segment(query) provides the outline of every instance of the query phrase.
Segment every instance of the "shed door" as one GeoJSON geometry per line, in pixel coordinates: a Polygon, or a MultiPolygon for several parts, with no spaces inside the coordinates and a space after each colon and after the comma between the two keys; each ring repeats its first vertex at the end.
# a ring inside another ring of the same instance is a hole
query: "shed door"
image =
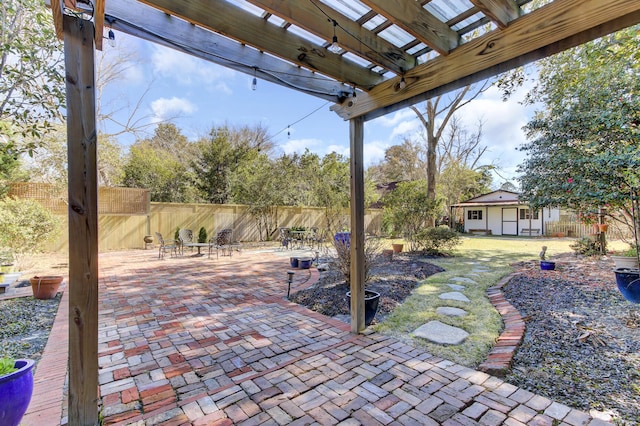
{"type": "Polygon", "coordinates": [[[502,235],[510,235],[517,236],[518,232],[518,228],[517,217],[518,210],[515,206],[514,208],[502,208],[502,235]]]}

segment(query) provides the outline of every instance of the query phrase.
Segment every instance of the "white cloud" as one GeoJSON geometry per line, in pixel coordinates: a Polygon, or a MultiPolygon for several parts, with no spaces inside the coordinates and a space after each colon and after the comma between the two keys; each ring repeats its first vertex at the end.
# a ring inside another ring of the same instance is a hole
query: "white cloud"
{"type": "Polygon", "coordinates": [[[237,73],[230,69],[222,67],[172,49],[157,45],[152,45],[151,50],[151,62],[155,73],[161,77],[175,80],[178,84],[190,86],[204,86],[207,90],[229,94],[231,94],[232,90],[226,81],[234,78],[237,73]]]}
{"type": "Polygon", "coordinates": [[[416,118],[415,112],[409,108],[405,108],[392,114],[386,115],[371,121],[373,123],[387,127],[393,127],[402,122],[416,118]]]}
{"type": "Polygon", "coordinates": [[[194,104],[183,98],[171,97],[173,98],[160,98],[151,102],[151,107],[154,116],[152,120],[156,122],[176,117],[183,114],[190,114],[195,112],[197,108],[194,104]]]}

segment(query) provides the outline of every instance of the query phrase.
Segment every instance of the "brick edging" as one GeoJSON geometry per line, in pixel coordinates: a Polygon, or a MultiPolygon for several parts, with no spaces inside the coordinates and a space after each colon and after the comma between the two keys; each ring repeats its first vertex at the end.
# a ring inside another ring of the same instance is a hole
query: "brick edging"
{"type": "Polygon", "coordinates": [[[35,369],[33,394],[27,411],[20,424],[28,426],[60,424],[63,412],[63,407],[65,396],[65,381],[67,373],[68,353],[68,332],[69,304],[66,290],[62,295],[50,334],[41,357],[35,369]]]}
{"type": "Polygon", "coordinates": [[[513,278],[519,274],[513,273],[501,279],[502,280],[487,289],[487,296],[492,304],[500,314],[504,323],[504,329],[496,341],[489,353],[486,360],[478,366],[478,370],[485,372],[492,375],[503,377],[510,368],[514,355],[524,336],[526,325],[518,310],[513,307],[506,299],[501,289],[513,278]]]}

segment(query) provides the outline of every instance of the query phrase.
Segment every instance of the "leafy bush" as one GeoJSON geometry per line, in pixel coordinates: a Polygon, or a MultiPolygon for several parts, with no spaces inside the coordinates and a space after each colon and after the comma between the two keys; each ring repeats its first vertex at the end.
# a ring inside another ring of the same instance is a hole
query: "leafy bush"
{"type": "Polygon", "coordinates": [[[417,233],[415,237],[416,244],[418,248],[428,254],[441,254],[442,252],[451,250],[461,243],[461,238],[458,233],[447,226],[440,226],[424,229],[417,233]]]}
{"type": "Polygon", "coordinates": [[[577,240],[572,244],[570,246],[576,253],[588,256],[593,256],[601,254],[601,244],[599,240],[586,237],[584,237],[577,240]]]}
{"type": "Polygon", "coordinates": [[[19,262],[23,255],[41,251],[41,247],[57,235],[59,220],[48,210],[35,200],[23,199],[7,199],[0,201],[0,246],[12,252],[15,260],[19,262]]]}
{"type": "Polygon", "coordinates": [[[198,238],[198,243],[206,243],[207,241],[207,232],[205,228],[203,227],[201,227],[199,231],[198,238]]]}

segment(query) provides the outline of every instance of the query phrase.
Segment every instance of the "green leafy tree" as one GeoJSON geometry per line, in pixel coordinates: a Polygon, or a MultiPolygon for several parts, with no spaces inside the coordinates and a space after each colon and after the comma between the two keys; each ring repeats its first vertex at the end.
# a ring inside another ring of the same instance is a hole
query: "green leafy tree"
{"type": "Polygon", "coordinates": [[[520,147],[528,156],[519,169],[523,197],[534,208],[546,206],[564,206],[583,213],[607,206],[609,213],[622,213],[611,217],[632,226],[632,199],[638,200],[640,188],[640,68],[640,27],[635,26],[570,50],[540,62],[540,82],[529,94],[529,100],[543,102],[545,107],[527,126],[529,142],[520,147]]]}
{"type": "Polygon", "coordinates": [[[0,78],[0,121],[5,126],[10,122],[10,131],[2,134],[3,152],[31,151],[36,147],[40,138],[52,129],[55,122],[61,120],[60,108],[65,105],[64,67],[61,42],[57,39],[50,13],[41,0],[3,0],[0,4],[0,78]]]}
{"type": "Polygon", "coordinates": [[[136,143],[130,149],[128,159],[124,167],[124,185],[130,187],[145,188],[150,190],[151,201],[160,202],[193,202],[193,194],[190,188],[191,176],[182,164],[173,157],[172,153],[153,148],[143,143],[136,143]]]}
{"type": "Polygon", "coordinates": [[[231,198],[230,182],[232,175],[244,161],[251,161],[257,153],[269,154],[273,147],[266,129],[261,126],[254,126],[234,127],[225,125],[211,130],[208,136],[197,142],[196,147],[196,155],[191,164],[194,174],[197,178],[194,182],[195,187],[199,190],[201,198],[212,203],[228,203],[231,198]]]}
{"type": "Polygon", "coordinates": [[[192,184],[193,174],[189,167],[190,159],[194,155],[195,149],[181,133],[177,127],[169,122],[157,126],[151,138],[136,141],[131,147],[124,165],[124,173],[123,184],[128,187],[145,188],[150,190],[151,201],[162,202],[194,202],[198,200],[198,195],[192,184]]]}
{"type": "Polygon", "coordinates": [[[415,236],[425,227],[429,226],[429,222],[440,209],[440,202],[430,198],[426,190],[428,183],[424,180],[409,182],[403,182],[398,184],[395,190],[388,193],[383,197],[384,206],[383,221],[393,235],[403,234],[410,243],[412,251],[417,249],[415,236]]]}

